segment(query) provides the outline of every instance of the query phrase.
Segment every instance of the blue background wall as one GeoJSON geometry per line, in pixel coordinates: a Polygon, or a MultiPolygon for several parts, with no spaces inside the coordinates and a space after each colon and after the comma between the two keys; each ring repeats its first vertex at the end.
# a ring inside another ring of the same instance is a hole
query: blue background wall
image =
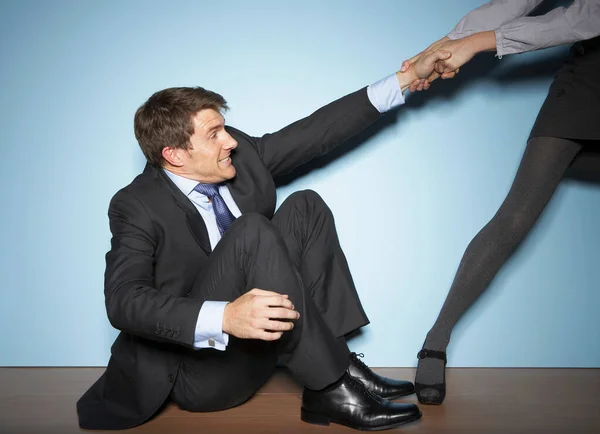
{"type": "MultiPolygon", "coordinates": [[[[105,365],[116,331],[109,326],[103,304],[104,255],[110,244],[106,211],[111,196],[142,170],[144,162],[132,132],[134,110],[153,92],[166,87],[200,85],[224,94],[231,107],[227,122],[255,135],[276,130],[334,99],[396,71],[403,60],[445,34],[465,13],[482,3],[478,0],[420,2],[393,0],[207,2],[199,1],[40,1],[0,2],[0,143],[4,169],[0,172],[1,232],[0,365],[105,365]]],[[[537,69],[526,65],[565,53],[564,48],[498,60],[491,56],[475,59],[454,82],[436,83],[428,93],[413,96],[407,105],[385,119],[379,132],[344,156],[280,189],[279,201],[296,189],[317,189],[334,210],[340,235],[360,294],[373,323],[350,346],[367,354],[367,362],[375,366],[415,366],[415,355],[440,308],[466,245],[497,209],[510,185],[537,112],[553,75],[526,78],[517,71],[537,69]],[[370,201],[384,201],[383,223],[372,228],[373,217],[367,210],[370,201]]],[[[450,366],[541,366],[600,367],[600,289],[600,230],[600,187],[569,181],[562,184],[538,225],[488,291],[457,327],[449,351],[450,366]]]]}

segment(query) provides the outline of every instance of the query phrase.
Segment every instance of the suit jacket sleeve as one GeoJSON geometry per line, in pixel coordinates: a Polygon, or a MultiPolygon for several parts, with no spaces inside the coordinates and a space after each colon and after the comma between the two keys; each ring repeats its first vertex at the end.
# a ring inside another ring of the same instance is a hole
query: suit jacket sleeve
{"type": "Polygon", "coordinates": [[[112,233],[111,248],[106,257],[105,288],[105,299],[108,318],[114,328],[146,338],[193,346],[194,331],[202,300],[184,297],[176,297],[154,288],[154,253],[157,249],[155,230],[147,211],[141,201],[127,190],[121,190],[113,198],[109,207],[110,228],[112,233]]]}
{"type": "Polygon", "coordinates": [[[325,154],[343,142],[361,131],[378,119],[380,114],[367,97],[366,87],[337,100],[321,108],[306,118],[297,121],[275,133],[267,134],[260,138],[253,138],[252,141],[263,161],[273,177],[286,174],[303,164],[318,156],[325,154]]]}

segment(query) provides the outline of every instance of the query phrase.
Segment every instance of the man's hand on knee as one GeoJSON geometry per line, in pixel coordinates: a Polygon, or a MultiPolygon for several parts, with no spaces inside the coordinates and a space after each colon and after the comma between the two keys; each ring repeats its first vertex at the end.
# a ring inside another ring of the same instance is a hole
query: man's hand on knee
{"type": "Polygon", "coordinates": [[[223,316],[223,331],[238,338],[272,341],[279,339],[284,332],[292,330],[294,326],[292,320],[296,320],[300,317],[287,295],[255,288],[226,305],[223,316]]]}

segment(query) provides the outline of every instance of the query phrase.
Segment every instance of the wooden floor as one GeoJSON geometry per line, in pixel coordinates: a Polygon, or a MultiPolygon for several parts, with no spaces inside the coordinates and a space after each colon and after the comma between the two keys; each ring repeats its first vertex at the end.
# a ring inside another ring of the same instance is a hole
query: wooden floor
{"type": "MultiPolygon", "coordinates": [[[[456,368],[447,372],[449,392],[442,406],[421,406],[423,416],[419,421],[388,432],[452,434],[519,433],[561,434],[600,433],[600,369],[478,369],[456,368]]],[[[0,368],[0,433],[63,433],[86,432],[78,428],[75,407],[76,400],[103,373],[103,368],[0,368]]],[[[301,389],[285,371],[281,371],[251,400],[242,406],[226,411],[211,413],[191,413],[180,410],[171,404],[155,418],[142,426],[124,432],[181,434],[190,433],[273,433],[290,434],[306,432],[328,434],[357,432],[338,425],[323,427],[303,423],[300,419],[301,389]]],[[[414,369],[387,369],[375,369],[380,374],[395,378],[414,379],[414,369]]],[[[417,403],[415,395],[401,401],[417,403]]]]}

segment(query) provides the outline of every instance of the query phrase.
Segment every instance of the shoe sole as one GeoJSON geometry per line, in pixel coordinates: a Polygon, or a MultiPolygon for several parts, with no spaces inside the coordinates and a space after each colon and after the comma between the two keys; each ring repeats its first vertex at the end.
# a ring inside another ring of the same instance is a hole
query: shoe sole
{"type": "Polygon", "coordinates": [[[357,430],[366,431],[377,431],[390,429],[413,422],[422,417],[422,413],[420,412],[412,417],[397,423],[374,427],[365,427],[333,419],[325,415],[320,414],[308,411],[301,407],[301,420],[307,423],[318,425],[327,426],[331,423],[334,423],[346,426],[357,430]]]}
{"type": "Polygon", "coordinates": [[[415,389],[417,396],[419,404],[430,405],[441,405],[445,398],[446,394],[445,387],[442,393],[436,389],[435,385],[423,385],[419,384],[415,389]],[[444,396],[438,399],[433,399],[433,400],[425,398],[421,396],[421,392],[428,389],[432,389],[436,390],[444,396]]]}
{"type": "Polygon", "coordinates": [[[387,396],[377,395],[383,398],[388,400],[392,400],[402,398],[416,393],[414,389],[413,391],[406,393],[397,395],[387,396]]]}
{"type": "Polygon", "coordinates": [[[422,400],[418,398],[418,402],[421,404],[426,405],[440,405],[444,402],[442,401],[444,400],[440,401],[422,400]]]}

